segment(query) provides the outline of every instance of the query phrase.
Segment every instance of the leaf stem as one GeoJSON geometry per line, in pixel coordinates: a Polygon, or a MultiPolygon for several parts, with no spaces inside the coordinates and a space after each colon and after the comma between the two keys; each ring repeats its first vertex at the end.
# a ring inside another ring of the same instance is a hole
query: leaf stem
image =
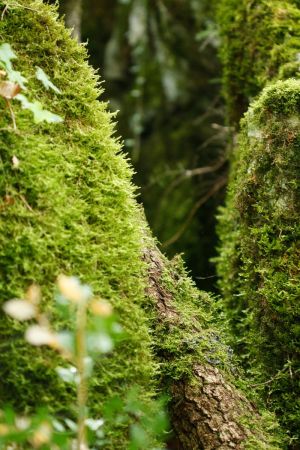
{"type": "Polygon", "coordinates": [[[77,450],[88,450],[86,439],[86,410],[88,390],[87,385],[87,380],[85,366],[85,359],[87,355],[86,342],[86,300],[81,300],[78,305],[77,312],[76,342],[77,354],[76,356],[77,360],[77,366],[79,381],[78,379],[77,392],[78,418],[77,443],[77,450]]]}
{"type": "Polygon", "coordinates": [[[16,123],[15,116],[13,109],[9,100],[5,99],[7,106],[10,112],[13,124],[14,131],[18,130],[17,129],[16,123]]]}

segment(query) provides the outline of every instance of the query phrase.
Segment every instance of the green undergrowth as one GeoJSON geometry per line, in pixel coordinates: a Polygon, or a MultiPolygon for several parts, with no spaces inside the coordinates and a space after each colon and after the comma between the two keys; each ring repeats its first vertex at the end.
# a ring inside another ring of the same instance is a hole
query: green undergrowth
{"type": "Polygon", "coordinates": [[[218,7],[218,18],[222,40],[220,56],[223,64],[223,75],[224,95],[227,102],[228,112],[228,120],[231,125],[238,125],[241,115],[247,110],[249,103],[261,90],[267,84],[271,81],[299,76],[300,64],[300,16],[299,3],[294,1],[270,0],[223,0],[218,7]]]}
{"type": "Polygon", "coordinates": [[[238,151],[234,157],[226,207],[221,211],[219,227],[221,243],[218,267],[226,311],[232,328],[235,347],[239,349],[250,374],[267,397],[267,401],[278,414],[282,423],[287,427],[292,442],[299,439],[300,421],[300,355],[299,351],[300,337],[299,319],[300,315],[299,294],[299,241],[300,235],[299,216],[300,122],[300,81],[292,79],[275,83],[264,90],[258,100],[252,104],[242,122],[238,151]]]}
{"type": "MultiPolygon", "coordinates": [[[[245,449],[258,450],[262,449],[277,450],[286,448],[286,438],[283,434],[274,415],[266,410],[261,398],[254,390],[250,389],[244,373],[227,343],[227,327],[218,302],[213,296],[203,291],[199,291],[193,282],[188,276],[181,257],[177,256],[171,262],[160,256],[164,267],[159,281],[160,291],[165,293],[167,299],[168,311],[167,317],[161,320],[160,313],[153,313],[153,309],[149,310],[149,315],[152,319],[154,350],[160,366],[160,385],[169,392],[176,381],[184,380],[187,385],[198,385],[199,379],[195,377],[193,368],[197,364],[210,366],[219,370],[228,384],[257,405],[257,418],[246,414],[237,420],[247,429],[251,432],[251,438],[243,443],[245,449]]],[[[156,308],[157,300],[154,296],[154,307],[156,308]]],[[[246,411],[245,406],[241,408],[246,411]]]]}
{"type": "MultiPolygon", "coordinates": [[[[17,56],[13,66],[28,78],[26,95],[29,99],[39,99],[45,107],[64,118],[61,124],[34,124],[31,112],[22,110],[17,102],[12,102],[18,130],[14,132],[9,111],[1,99],[0,132],[1,150],[0,203],[0,265],[1,269],[0,288],[1,303],[13,297],[22,298],[27,287],[33,282],[42,286],[42,294],[47,312],[55,320],[52,286],[59,273],[75,275],[92,287],[94,294],[112,302],[126,334],[113,355],[99,358],[91,384],[89,404],[91,417],[101,417],[103,401],[115,394],[125,395],[132,386],[139,386],[142,397],[147,401],[155,392],[153,381],[156,366],[152,358],[146,316],[141,306],[144,301],[145,268],[141,261],[141,231],[140,215],[135,200],[135,191],[130,181],[132,171],[124,155],[120,154],[120,143],[114,136],[114,127],[106,104],[97,100],[102,91],[97,76],[86,62],[86,49],[73,41],[61,22],[57,21],[56,10],[37,0],[0,1],[0,7],[9,6],[0,23],[1,42],[9,43],[17,56]],[[37,65],[47,73],[61,92],[46,91],[35,75],[37,65]],[[15,168],[12,159],[16,155],[20,164],[15,168]]],[[[70,417],[75,396],[72,388],[65,385],[54,373],[59,358],[52,351],[31,347],[23,341],[23,325],[5,317],[3,311],[0,315],[0,406],[10,403],[19,411],[29,413],[38,406],[47,405],[51,412],[70,417]]],[[[106,449],[126,449],[128,423],[115,424],[107,428],[106,449]]],[[[64,325],[56,322],[60,329],[64,325]]]]}

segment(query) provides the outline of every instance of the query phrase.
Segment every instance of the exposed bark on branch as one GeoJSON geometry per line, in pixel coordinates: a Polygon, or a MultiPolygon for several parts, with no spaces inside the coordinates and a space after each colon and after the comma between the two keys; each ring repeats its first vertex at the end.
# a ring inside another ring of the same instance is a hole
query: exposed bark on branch
{"type": "Polygon", "coordinates": [[[228,384],[218,369],[208,365],[200,364],[195,364],[193,369],[194,377],[193,384],[187,380],[181,380],[173,384],[171,392],[173,399],[172,403],[173,423],[177,435],[183,449],[196,449],[200,448],[207,449],[236,449],[243,448],[245,442],[251,434],[250,429],[240,423],[242,417],[252,413],[255,421],[259,419],[258,414],[249,402],[234,388],[228,384]]]}
{"type": "MultiPolygon", "coordinates": [[[[233,449],[256,448],[256,449],[281,448],[269,433],[267,425],[257,409],[228,379],[227,373],[204,361],[206,356],[202,357],[196,351],[192,363],[191,375],[175,379],[162,381],[169,385],[172,398],[171,403],[171,417],[173,429],[176,436],[176,444],[172,443],[172,448],[183,450],[191,450],[202,449],[207,450],[220,449],[224,450],[233,449]]],[[[202,339],[205,332],[196,317],[191,317],[188,326],[174,303],[174,295],[164,285],[163,277],[167,270],[163,257],[157,249],[146,250],[144,257],[149,266],[149,286],[148,293],[155,302],[159,326],[154,330],[158,334],[157,339],[165,340],[166,336],[159,336],[159,328],[172,330],[178,327],[192,332],[195,338],[202,339]]],[[[170,364],[175,356],[170,351],[169,355],[164,348],[163,355],[159,354],[159,358],[164,360],[162,364],[170,364]]],[[[180,289],[179,281],[173,278],[174,288],[180,289]]]]}

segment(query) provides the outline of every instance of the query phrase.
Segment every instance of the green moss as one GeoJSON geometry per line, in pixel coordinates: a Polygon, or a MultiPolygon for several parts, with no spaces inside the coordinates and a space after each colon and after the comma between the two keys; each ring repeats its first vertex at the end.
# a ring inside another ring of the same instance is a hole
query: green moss
{"type": "Polygon", "coordinates": [[[181,257],[176,257],[171,262],[165,261],[166,268],[161,280],[163,288],[172,295],[172,305],[177,312],[180,318],[175,325],[166,321],[161,330],[157,330],[157,342],[163,352],[171,353],[174,356],[171,364],[169,359],[165,361],[165,367],[168,375],[174,378],[191,375],[193,367],[191,361],[197,361],[212,364],[220,367],[226,370],[230,367],[231,353],[227,346],[220,338],[221,329],[216,329],[216,323],[214,315],[214,307],[215,301],[209,294],[202,291],[198,291],[190,278],[188,278],[181,257]],[[161,333],[165,335],[164,339],[161,338],[161,333]]]}
{"type": "Polygon", "coordinates": [[[241,130],[237,145],[231,157],[232,164],[226,204],[220,211],[219,226],[220,244],[218,262],[219,284],[224,297],[225,310],[232,329],[232,344],[239,352],[247,370],[287,429],[292,442],[298,442],[300,425],[299,380],[299,292],[299,219],[299,103],[300,87],[299,82],[300,14],[298,1],[256,0],[224,1],[219,5],[219,20],[223,41],[221,56],[224,66],[224,90],[228,107],[228,123],[236,126],[245,111],[250,107],[244,119],[240,122],[241,130]],[[252,98],[257,99],[251,106],[252,98]]]}
{"type": "MultiPolygon", "coordinates": [[[[21,297],[28,285],[34,281],[42,286],[45,307],[50,314],[54,314],[52,301],[54,281],[59,273],[73,274],[92,287],[94,293],[111,301],[114,305],[126,332],[126,338],[119,345],[114,355],[99,359],[91,385],[90,402],[91,416],[99,417],[104,400],[111,394],[125,395],[131,385],[139,385],[146,399],[154,394],[153,375],[156,367],[152,360],[146,316],[142,309],[145,281],[143,265],[140,258],[142,242],[140,216],[134,197],[136,192],[130,182],[132,171],[120,149],[119,140],[113,137],[114,129],[106,104],[98,101],[101,89],[96,86],[98,78],[86,62],[86,50],[72,40],[63,25],[57,21],[56,11],[38,0],[5,1],[10,7],[0,22],[1,41],[10,43],[18,57],[14,66],[28,78],[28,98],[40,100],[46,108],[64,117],[64,123],[57,125],[34,124],[30,112],[21,110],[17,102],[13,101],[18,131],[13,131],[9,113],[1,100],[2,112],[0,116],[1,164],[0,189],[1,212],[0,227],[0,265],[1,269],[0,290],[1,302],[14,297],[21,297]],[[43,68],[63,94],[58,95],[44,89],[34,76],[36,66],[43,68]],[[21,160],[19,170],[12,167],[13,154],[21,160]]],[[[63,384],[53,372],[58,358],[49,351],[32,348],[23,341],[23,326],[5,317],[2,312],[0,322],[0,390],[1,406],[8,402],[21,411],[31,411],[38,405],[47,404],[52,412],[69,414],[74,400],[74,391],[63,384]]],[[[108,430],[108,441],[105,448],[126,448],[128,423],[108,430]]]]}
{"type": "Polygon", "coordinates": [[[299,215],[300,210],[299,197],[300,137],[299,133],[300,93],[300,80],[279,81],[264,89],[258,100],[253,103],[242,122],[238,148],[233,163],[226,207],[221,211],[219,228],[221,240],[218,268],[221,279],[220,283],[228,316],[235,334],[235,345],[244,355],[248,369],[253,371],[272,406],[294,439],[299,439],[300,421],[300,379],[299,350],[300,336],[299,319],[300,315],[299,294],[299,240],[300,236],[299,215]]]}
{"type": "Polygon", "coordinates": [[[223,74],[224,94],[227,102],[229,123],[238,125],[239,120],[251,101],[270,80],[281,79],[298,76],[300,67],[299,57],[300,45],[300,11],[293,1],[271,0],[223,0],[218,7],[218,12],[222,44],[220,53],[224,68],[223,74]]]}
{"type": "MultiPolygon", "coordinates": [[[[138,384],[146,400],[155,394],[154,377],[157,372],[157,362],[153,361],[151,347],[153,340],[163,383],[185,377],[192,378],[191,365],[195,360],[217,365],[231,381],[230,353],[227,347],[219,338],[216,328],[211,326],[213,304],[208,294],[199,294],[185,273],[180,262],[172,265],[166,262],[167,268],[163,275],[164,287],[174,296],[174,304],[180,315],[180,324],[173,327],[156,323],[153,305],[145,304],[145,267],[141,260],[145,230],[135,199],[134,189],[130,182],[132,172],[120,150],[119,141],[113,137],[114,129],[105,105],[97,100],[102,90],[94,88],[98,79],[85,62],[86,52],[71,39],[61,23],[57,22],[55,11],[38,0],[10,2],[11,7],[0,22],[0,35],[4,42],[10,43],[17,55],[16,67],[28,78],[28,98],[40,98],[45,107],[56,113],[64,116],[64,123],[57,125],[34,125],[30,111],[23,111],[13,102],[18,128],[18,132],[13,132],[10,116],[3,103],[3,113],[0,118],[1,160],[0,195],[1,201],[0,233],[1,237],[0,256],[1,277],[0,284],[1,301],[22,296],[27,286],[34,281],[42,286],[45,310],[56,319],[53,303],[53,283],[60,272],[77,275],[94,289],[94,293],[111,301],[119,314],[126,336],[113,355],[97,361],[91,385],[90,402],[91,416],[101,416],[102,402],[113,393],[124,396],[132,385],[138,384]],[[60,96],[44,90],[34,77],[35,66],[42,67],[62,92],[60,96]],[[20,161],[19,169],[11,167],[14,154],[20,161]],[[149,324],[156,329],[157,337],[150,339],[149,324]],[[166,362],[165,354],[172,355],[166,362]]],[[[8,319],[2,314],[0,321],[0,390],[1,406],[8,401],[21,411],[31,411],[42,404],[47,404],[53,413],[70,414],[75,393],[52,374],[58,362],[53,352],[30,347],[24,343],[22,326],[8,319]]],[[[105,449],[125,449],[127,445],[128,423],[108,428],[108,439],[105,449]]],[[[266,443],[277,439],[270,435],[263,439],[266,443]]],[[[257,425],[265,434],[265,422],[257,425]]]]}
{"type": "Polygon", "coordinates": [[[287,448],[286,443],[286,436],[282,435],[282,434],[278,428],[278,424],[274,420],[274,415],[267,411],[261,411],[261,423],[253,424],[253,417],[244,417],[240,420],[246,426],[248,425],[251,429],[256,428],[258,432],[258,437],[250,436],[245,444],[245,450],[282,450],[287,448]],[[261,432],[262,428],[262,423],[264,433],[261,432]],[[266,439],[266,435],[269,437],[266,439]]]}
{"type": "MultiPolygon", "coordinates": [[[[249,384],[244,380],[244,374],[237,364],[230,348],[226,342],[226,333],[223,319],[218,308],[218,302],[210,294],[198,290],[191,279],[187,275],[182,259],[178,256],[171,261],[166,260],[161,256],[163,263],[163,271],[159,280],[160,292],[164,294],[168,310],[163,320],[154,313],[152,307],[149,315],[152,319],[154,349],[160,368],[160,383],[169,394],[168,389],[172,390],[173,382],[184,380],[186,386],[193,385],[197,388],[199,380],[194,373],[195,364],[211,365],[220,371],[226,383],[236,389],[241,395],[256,403],[260,414],[255,417],[248,415],[238,418],[237,422],[249,430],[252,437],[244,443],[244,449],[260,449],[277,450],[286,448],[286,438],[283,434],[273,413],[266,412],[258,396],[254,393],[249,392],[249,384]]],[[[155,306],[157,308],[157,298],[154,298],[155,306]]],[[[244,404],[240,410],[245,410],[244,404]]]]}

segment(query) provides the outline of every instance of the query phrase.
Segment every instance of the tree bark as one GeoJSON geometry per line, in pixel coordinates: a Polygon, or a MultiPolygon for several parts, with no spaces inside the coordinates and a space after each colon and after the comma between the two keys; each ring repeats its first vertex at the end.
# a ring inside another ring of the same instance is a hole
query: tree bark
{"type": "MultiPolygon", "coordinates": [[[[250,442],[257,446],[252,448],[284,448],[276,443],[277,437],[268,430],[268,425],[258,410],[232,382],[228,380],[228,373],[232,368],[219,369],[210,363],[204,362],[199,353],[195,352],[190,376],[183,376],[178,379],[171,379],[167,376],[162,379],[162,386],[168,385],[172,400],[170,406],[171,418],[175,439],[171,445],[171,449],[182,450],[247,449],[250,442]]],[[[157,315],[156,338],[162,342],[166,339],[166,335],[175,328],[186,329],[187,334],[191,329],[195,340],[203,338],[204,331],[200,322],[194,317],[190,317],[189,327],[177,309],[174,303],[174,295],[165,286],[163,280],[167,269],[164,258],[157,249],[146,250],[144,257],[148,264],[149,270],[149,283],[148,294],[155,302],[157,315]],[[164,329],[165,335],[159,329],[164,329]]],[[[166,352],[164,347],[164,352],[158,351],[157,356],[162,367],[172,364],[174,357],[178,358],[171,352],[166,352]]],[[[174,271],[173,281],[175,290],[180,288],[180,275],[174,271]]],[[[191,351],[187,348],[185,357],[191,351]]]]}

